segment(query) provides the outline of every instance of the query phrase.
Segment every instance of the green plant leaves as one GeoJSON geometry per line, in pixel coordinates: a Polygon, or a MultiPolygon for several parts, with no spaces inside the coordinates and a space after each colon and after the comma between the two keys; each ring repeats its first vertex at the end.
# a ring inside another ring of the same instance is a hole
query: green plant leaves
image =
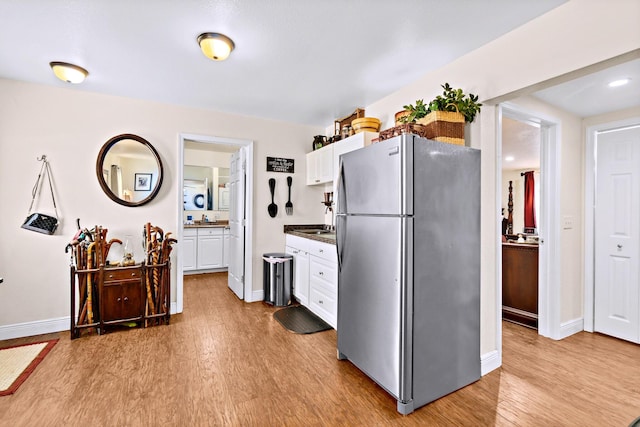
{"type": "Polygon", "coordinates": [[[423,99],[417,100],[415,104],[406,105],[402,108],[410,113],[399,120],[405,123],[411,123],[425,116],[432,111],[442,111],[459,112],[463,114],[466,122],[472,122],[475,118],[476,114],[480,112],[482,104],[478,102],[479,96],[472,94],[465,95],[462,89],[459,88],[455,89],[450,86],[448,82],[441,86],[443,89],[443,94],[437,96],[425,106],[423,99]]]}

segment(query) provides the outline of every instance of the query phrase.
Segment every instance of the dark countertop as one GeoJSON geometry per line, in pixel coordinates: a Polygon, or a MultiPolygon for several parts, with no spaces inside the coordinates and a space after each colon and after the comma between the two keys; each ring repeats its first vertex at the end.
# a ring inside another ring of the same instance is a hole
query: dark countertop
{"type": "Polygon", "coordinates": [[[329,235],[325,234],[307,234],[298,232],[295,230],[316,229],[330,229],[329,225],[323,224],[301,224],[299,225],[284,225],[284,233],[293,235],[317,241],[334,245],[336,245],[335,232],[329,235]]]}
{"type": "Polygon", "coordinates": [[[184,228],[220,228],[229,227],[229,223],[225,220],[226,221],[208,222],[194,221],[194,224],[184,224],[184,228]]]}

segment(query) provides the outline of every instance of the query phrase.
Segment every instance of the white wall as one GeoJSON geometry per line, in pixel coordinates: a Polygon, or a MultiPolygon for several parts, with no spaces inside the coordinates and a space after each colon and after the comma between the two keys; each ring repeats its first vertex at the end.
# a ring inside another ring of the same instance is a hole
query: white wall
{"type": "MultiPolygon", "coordinates": [[[[5,280],[0,286],[0,339],[8,337],[29,322],[48,322],[68,328],[69,304],[69,256],[63,251],[75,232],[75,218],[80,218],[83,226],[101,225],[109,229],[108,237],[140,236],[144,223],[149,222],[175,233],[179,222],[177,204],[182,198],[182,184],[178,182],[178,133],[188,133],[251,140],[255,141],[254,154],[255,171],[253,289],[262,289],[261,253],[284,251],[283,225],[310,221],[321,223],[324,215],[317,200],[321,200],[321,190],[304,186],[306,172],[305,155],[311,146],[312,137],[323,130],[318,128],[118,97],[80,92],[71,88],[57,88],[0,79],[0,236],[0,276],[5,280]],[[122,133],[134,133],[148,140],[157,150],[164,165],[164,181],[157,198],[145,206],[134,208],[117,205],[102,192],[96,177],[96,158],[101,147],[109,138],[122,133]],[[21,229],[31,199],[31,189],[40,167],[35,158],[45,153],[51,163],[61,224],[55,235],[49,236],[21,229]],[[293,181],[294,216],[286,216],[282,208],[274,219],[268,217],[267,206],[270,201],[267,180],[271,176],[278,178],[277,201],[283,208],[286,199],[285,174],[266,173],[266,156],[294,158],[296,171],[293,181]]],[[[175,268],[172,280],[172,295],[175,301],[175,268]]]]}
{"type": "MultiPolygon", "coordinates": [[[[616,3],[615,9],[610,3],[591,0],[572,0],[527,24],[437,70],[429,73],[414,83],[403,88],[395,93],[365,107],[368,116],[378,117],[383,121],[382,130],[392,126],[394,114],[406,104],[422,98],[429,99],[441,93],[440,85],[446,82],[479,95],[481,100],[493,99],[640,48],[640,2],[623,0],[616,3]]],[[[499,205],[496,180],[500,160],[496,151],[496,129],[497,115],[494,106],[484,105],[482,112],[470,128],[470,146],[482,149],[481,238],[482,250],[481,295],[481,354],[487,355],[500,349],[499,328],[497,324],[497,273],[495,268],[499,231],[499,212],[495,211],[499,205]]],[[[563,268],[562,279],[568,278],[573,284],[562,290],[562,320],[568,320],[580,315],[581,293],[576,294],[574,284],[582,280],[575,267],[581,263],[581,225],[577,224],[568,240],[563,234],[562,258],[572,260],[570,267],[563,268]]],[[[582,182],[579,167],[564,162],[565,157],[576,156],[580,158],[580,145],[567,145],[562,145],[562,194],[570,193],[569,200],[563,200],[561,210],[565,214],[573,214],[579,220],[578,208],[582,193],[582,182]]]]}

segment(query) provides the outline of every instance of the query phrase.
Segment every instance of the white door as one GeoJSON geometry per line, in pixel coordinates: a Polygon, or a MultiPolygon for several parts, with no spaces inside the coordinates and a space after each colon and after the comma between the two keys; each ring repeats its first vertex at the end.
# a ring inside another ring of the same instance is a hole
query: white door
{"type": "Polygon", "coordinates": [[[231,156],[229,189],[230,193],[229,220],[229,249],[228,286],[240,299],[244,299],[245,240],[246,214],[245,197],[246,181],[246,149],[243,147],[231,156]]]}
{"type": "Polygon", "coordinates": [[[597,134],[597,165],[595,221],[595,249],[594,330],[619,338],[640,343],[640,279],[638,263],[640,232],[640,127],[597,134]]]}

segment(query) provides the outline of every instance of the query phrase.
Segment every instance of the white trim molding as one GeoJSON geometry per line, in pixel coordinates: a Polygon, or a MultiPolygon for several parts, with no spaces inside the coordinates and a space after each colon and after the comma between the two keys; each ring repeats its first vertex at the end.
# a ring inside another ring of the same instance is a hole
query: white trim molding
{"type": "Polygon", "coordinates": [[[584,318],[580,318],[564,322],[560,326],[559,335],[559,339],[563,339],[575,334],[584,330],[584,318]]]}
{"type": "Polygon", "coordinates": [[[501,354],[496,350],[481,355],[481,375],[483,376],[501,367],[502,363],[501,354]]]}
{"type": "Polygon", "coordinates": [[[58,332],[69,331],[70,325],[70,316],[63,317],[16,324],[0,326],[0,340],[5,340],[58,332]]]}

